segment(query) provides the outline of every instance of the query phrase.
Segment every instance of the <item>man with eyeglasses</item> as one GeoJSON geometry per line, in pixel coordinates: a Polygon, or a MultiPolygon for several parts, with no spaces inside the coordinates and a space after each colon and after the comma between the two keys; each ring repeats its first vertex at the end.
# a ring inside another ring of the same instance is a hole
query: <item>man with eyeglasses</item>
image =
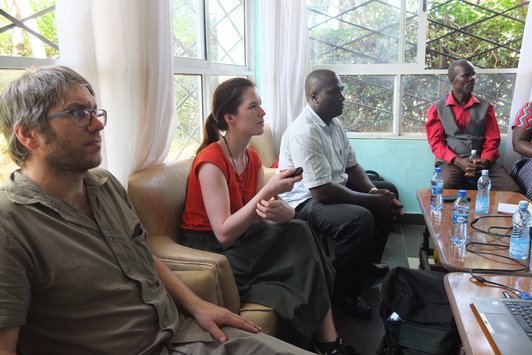
{"type": "Polygon", "coordinates": [[[85,79],[67,67],[55,66],[29,70],[7,87],[0,97],[0,125],[8,143],[10,155],[21,168],[11,174],[0,194],[0,354],[193,354],[302,354],[307,352],[262,333],[256,325],[225,309],[204,301],[194,294],[159,260],[152,256],[144,242],[146,235],[120,183],[108,172],[97,167],[101,162],[101,133],[107,121],[107,111],[97,108],[94,90],[85,79]]]}
{"type": "Polygon", "coordinates": [[[429,144],[436,159],[435,166],[440,166],[445,189],[477,189],[476,183],[483,169],[488,169],[493,190],[512,191],[518,192],[519,188],[507,173],[503,166],[495,162],[499,156],[500,132],[493,106],[487,100],[475,97],[472,93],[476,82],[475,69],[472,63],[465,59],[461,59],[450,63],[448,70],[448,77],[452,86],[452,91],[446,96],[434,102],[427,113],[426,132],[429,144]],[[476,149],[479,159],[470,159],[471,151],[476,149]]]}

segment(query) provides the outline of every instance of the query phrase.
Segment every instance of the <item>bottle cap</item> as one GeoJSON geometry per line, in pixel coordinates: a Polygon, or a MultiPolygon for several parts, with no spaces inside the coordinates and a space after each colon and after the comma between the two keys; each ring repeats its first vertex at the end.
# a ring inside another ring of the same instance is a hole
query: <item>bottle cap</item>
{"type": "Polygon", "coordinates": [[[459,190],[458,193],[458,197],[465,197],[466,195],[466,190],[459,190]]]}
{"type": "Polygon", "coordinates": [[[439,172],[437,173],[441,172],[441,168],[440,167],[436,167],[435,170],[435,172],[439,172]]]}
{"type": "Polygon", "coordinates": [[[522,209],[528,209],[528,201],[524,200],[520,200],[522,201],[519,201],[519,208],[522,209]]]}
{"type": "Polygon", "coordinates": [[[485,169],[484,170],[483,169],[481,173],[482,175],[483,176],[488,176],[489,174],[489,170],[485,169]]]}
{"type": "Polygon", "coordinates": [[[472,149],[471,151],[471,155],[476,155],[477,154],[477,150],[472,149]]]}

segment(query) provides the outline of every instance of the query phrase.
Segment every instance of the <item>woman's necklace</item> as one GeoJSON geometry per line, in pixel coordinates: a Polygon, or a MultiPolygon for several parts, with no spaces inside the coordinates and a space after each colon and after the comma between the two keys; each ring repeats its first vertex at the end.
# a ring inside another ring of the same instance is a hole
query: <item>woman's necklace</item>
{"type": "Polygon", "coordinates": [[[242,204],[244,205],[246,204],[245,199],[245,189],[247,185],[247,169],[248,161],[247,152],[245,152],[245,160],[246,162],[245,167],[242,173],[245,177],[244,183],[244,187],[242,187],[240,180],[240,178],[237,171],[238,171],[235,161],[226,139],[225,136],[222,136],[230,156],[233,165],[239,191],[240,191],[242,200],[242,204]]]}

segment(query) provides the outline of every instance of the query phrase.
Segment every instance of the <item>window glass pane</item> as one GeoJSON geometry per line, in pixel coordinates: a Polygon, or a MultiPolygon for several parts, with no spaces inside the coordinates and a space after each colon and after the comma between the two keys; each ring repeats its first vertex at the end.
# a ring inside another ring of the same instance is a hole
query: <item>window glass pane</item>
{"type": "Polygon", "coordinates": [[[393,112],[392,108],[393,104],[393,89],[394,81],[393,76],[360,76],[351,75],[340,77],[344,85],[344,95],[346,99],[343,114],[340,118],[348,132],[392,132],[393,112]]]}
{"type": "Polygon", "coordinates": [[[195,151],[201,142],[202,126],[202,102],[201,75],[174,75],[176,106],[176,111],[178,123],[177,129],[173,138],[168,158],[172,160],[185,159],[195,155],[195,151]]]}
{"type": "Polygon", "coordinates": [[[212,94],[218,85],[223,82],[236,76],[218,75],[210,75],[208,80],[209,86],[209,90],[212,97],[212,94]]]}
{"type": "Polygon", "coordinates": [[[203,0],[173,0],[173,22],[174,44],[174,56],[192,58],[205,58],[204,42],[203,0]]]}
{"type": "Polygon", "coordinates": [[[405,47],[408,54],[400,58],[399,51],[400,38],[401,0],[360,0],[352,1],[330,0],[309,0],[307,4],[311,62],[315,64],[383,64],[397,63],[404,60],[411,61],[415,59],[417,51],[417,27],[419,2],[412,0],[407,0],[406,28],[405,26],[406,40],[405,47]]]}
{"type": "MultiPolygon", "coordinates": [[[[174,75],[175,82],[176,110],[178,123],[176,132],[172,141],[170,150],[167,159],[173,160],[190,158],[194,156],[198,147],[202,140],[204,120],[209,113],[203,113],[202,106],[202,96],[201,75],[174,75]]],[[[218,85],[222,82],[235,76],[210,75],[206,76],[209,90],[211,96],[218,85]]],[[[210,101],[210,97],[206,99],[210,101]]]]}
{"type": "MultiPolygon", "coordinates": [[[[425,131],[424,125],[426,121],[426,114],[432,102],[441,97],[447,96],[452,88],[446,75],[412,75],[402,77],[402,117],[401,132],[406,133],[411,133],[415,132],[424,133],[425,131]]],[[[486,99],[491,102],[494,107],[501,134],[505,134],[509,123],[515,78],[515,74],[489,74],[483,73],[476,75],[476,83],[474,93],[475,96],[486,99]]]]}
{"type": "Polygon", "coordinates": [[[212,61],[215,63],[241,65],[245,65],[245,45],[244,41],[245,33],[245,10],[243,0],[209,0],[209,6],[210,28],[210,46],[212,61]]]}
{"type": "Polygon", "coordinates": [[[17,0],[15,1],[2,1],[2,7],[0,13],[0,56],[32,57],[33,58],[58,58],[59,54],[55,15],[55,0],[17,0]]]}
{"type": "Polygon", "coordinates": [[[490,101],[494,107],[501,134],[505,134],[506,133],[510,118],[514,87],[516,75],[514,74],[506,74],[496,73],[490,74],[483,73],[476,75],[476,81],[474,94],[490,101]]]}
{"type": "Polygon", "coordinates": [[[426,59],[426,67],[430,69],[446,68],[449,63],[459,58],[468,58],[479,68],[516,68],[519,60],[519,55],[528,7],[528,1],[516,0],[451,1],[447,0],[432,0],[427,14],[429,23],[427,34],[426,59]]]}
{"type": "Polygon", "coordinates": [[[418,0],[407,0],[406,3],[405,33],[405,52],[403,62],[406,63],[416,63],[418,48],[419,17],[419,11],[420,9],[418,0]]]}
{"type": "Polygon", "coordinates": [[[406,133],[416,133],[414,132],[425,133],[424,125],[426,121],[426,114],[432,102],[438,98],[448,94],[451,88],[447,75],[408,75],[402,77],[402,106],[401,118],[402,116],[401,132],[406,133]]]}

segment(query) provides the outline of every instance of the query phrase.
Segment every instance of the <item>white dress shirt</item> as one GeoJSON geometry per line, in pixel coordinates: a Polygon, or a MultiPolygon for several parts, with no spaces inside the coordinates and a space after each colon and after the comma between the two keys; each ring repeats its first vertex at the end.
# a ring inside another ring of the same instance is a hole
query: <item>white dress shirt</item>
{"type": "Polygon", "coordinates": [[[303,180],[295,184],[292,191],[281,194],[282,198],[294,208],[303,202],[312,197],[309,189],[329,183],[334,183],[345,185],[348,177],[345,171],[346,169],[357,165],[355,154],[347,138],[346,131],[336,117],[327,126],[308,104],[302,112],[288,127],[284,133],[281,141],[279,163],[279,169],[302,166],[303,170],[303,180]]]}

